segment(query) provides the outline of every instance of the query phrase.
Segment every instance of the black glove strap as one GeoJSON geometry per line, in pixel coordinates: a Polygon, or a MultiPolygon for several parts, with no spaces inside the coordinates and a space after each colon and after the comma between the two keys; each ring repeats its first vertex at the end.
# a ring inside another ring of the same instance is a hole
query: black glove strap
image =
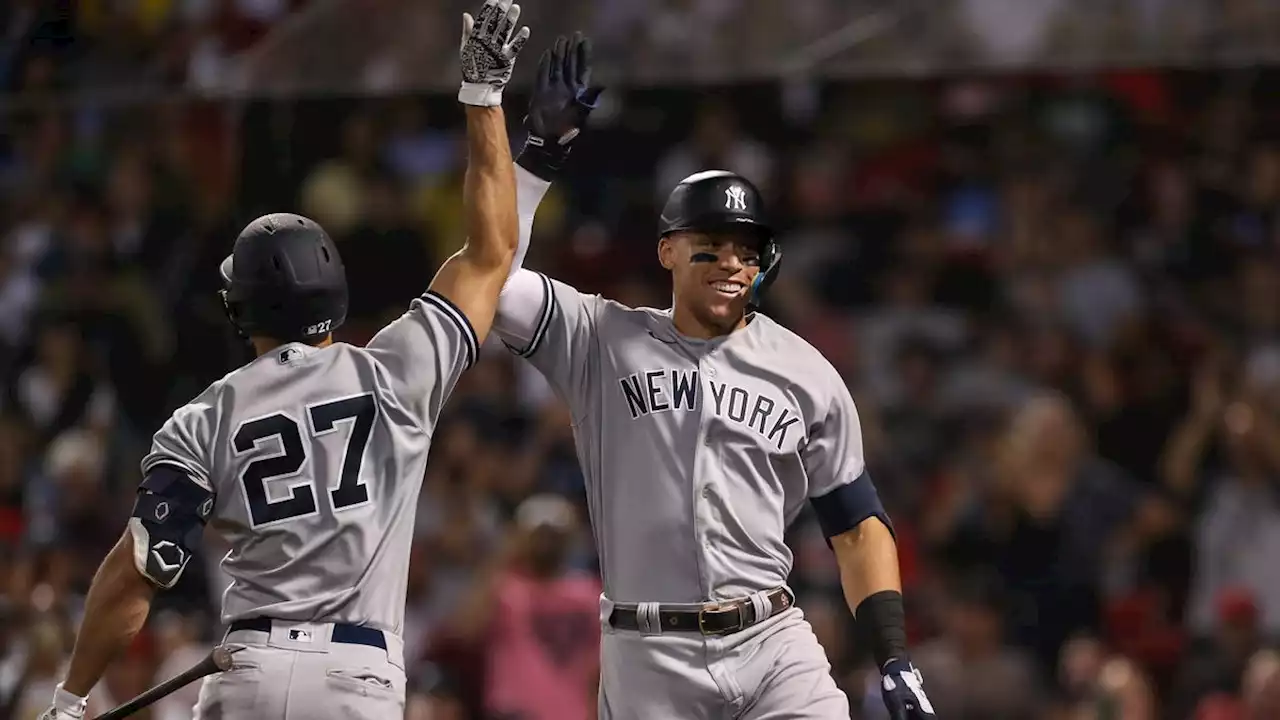
{"type": "Polygon", "coordinates": [[[907,648],[903,596],[898,591],[881,591],[868,596],[855,609],[855,625],[859,639],[870,647],[878,667],[882,667],[892,659],[905,659],[907,648]]]}
{"type": "Polygon", "coordinates": [[[534,175],[545,181],[553,181],[559,173],[567,160],[571,147],[571,143],[561,144],[537,136],[530,133],[521,151],[517,156],[516,163],[534,175]]]}
{"type": "Polygon", "coordinates": [[[561,145],[530,134],[516,159],[516,163],[534,175],[545,181],[553,181],[559,173],[567,160],[570,150],[570,144],[561,145]]]}

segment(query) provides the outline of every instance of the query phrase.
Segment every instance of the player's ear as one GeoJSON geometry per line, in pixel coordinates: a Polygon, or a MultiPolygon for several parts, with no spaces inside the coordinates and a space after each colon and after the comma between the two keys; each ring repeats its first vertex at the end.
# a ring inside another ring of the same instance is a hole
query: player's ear
{"type": "Polygon", "coordinates": [[[674,269],[676,265],[676,253],[677,249],[675,241],[669,236],[664,236],[659,239],[657,251],[660,263],[664,269],[669,271],[674,269]]]}

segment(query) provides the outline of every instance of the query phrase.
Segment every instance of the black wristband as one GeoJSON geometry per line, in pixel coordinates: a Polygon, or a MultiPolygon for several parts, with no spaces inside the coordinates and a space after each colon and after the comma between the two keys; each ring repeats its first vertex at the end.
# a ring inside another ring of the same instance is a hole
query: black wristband
{"type": "Polygon", "coordinates": [[[855,611],[855,626],[860,641],[865,643],[871,650],[878,667],[882,667],[892,659],[906,659],[907,645],[905,622],[905,612],[902,593],[895,591],[881,591],[872,594],[859,603],[855,611]]]}
{"type": "Polygon", "coordinates": [[[570,144],[560,145],[529,133],[523,148],[516,158],[516,163],[537,177],[548,182],[553,181],[559,173],[567,159],[570,151],[570,144]]]}

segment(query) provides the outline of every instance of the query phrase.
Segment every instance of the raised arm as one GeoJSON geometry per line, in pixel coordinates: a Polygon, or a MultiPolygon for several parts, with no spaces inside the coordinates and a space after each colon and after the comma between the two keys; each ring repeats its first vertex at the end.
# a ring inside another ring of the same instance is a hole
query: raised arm
{"type": "Polygon", "coordinates": [[[535,273],[521,270],[529,248],[536,211],[543,197],[566,163],[574,143],[604,88],[591,84],[591,45],[587,38],[578,32],[570,40],[561,35],[540,58],[528,112],[524,121],[528,135],[515,163],[519,240],[508,283],[504,288],[498,309],[498,329],[509,346],[526,348],[542,322],[547,294],[544,280],[535,273]]]}
{"type": "Polygon", "coordinates": [[[464,189],[466,241],[462,249],[445,262],[430,285],[430,292],[447,300],[466,317],[478,340],[483,342],[491,327],[499,293],[509,274],[518,243],[515,180],[504,114],[500,106],[502,91],[511,76],[516,58],[530,34],[527,27],[514,32],[521,8],[508,0],[486,0],[477,18],[463,15],[463,35],[460,52],[463,81],[457,99],[466,106],[468,158],[464,189]]]}

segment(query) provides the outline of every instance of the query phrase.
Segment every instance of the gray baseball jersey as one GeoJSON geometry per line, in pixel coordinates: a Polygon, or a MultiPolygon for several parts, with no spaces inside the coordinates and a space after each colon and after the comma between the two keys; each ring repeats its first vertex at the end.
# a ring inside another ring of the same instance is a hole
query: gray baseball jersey
{"type": "Polygon", "coordinates": [[[682,603],[732,599],[785,584],[793,562],[783,534],[808,500],[863,478],[864,463],[859,418],[847,387],[833,367],[812,345],[759,312],[743,330],[711,341],[686,338],[676,331],[669,311],[626,307],[523,269],[508,282],[493,329],[509,347],[538,367],[571,410],[578,454],[586,479],[588,500],[606,595],[613,601],[682,603]],[[532,323],[526,306],[536,301],[542,310],[532,323]]]}
{"type": "Polygon", "coordinates": [[[361,624],[398,634],[402,631],[407,574],[415,511],[434,425],[459,376],[477,359],[478,340],[465,315],[444,297],[428,291],[362,348],[339,342],[322,349],[296,343],[281,346],[220,379],[172,416],[155,435],[151,450],[141,463],[144,474],[158,464],[177,465],[216,495],[209,527],[225,536],[231,547],[221,563],[231,582],[223,597],[223,621],[262,615],[287,620],[361,624]]]}

